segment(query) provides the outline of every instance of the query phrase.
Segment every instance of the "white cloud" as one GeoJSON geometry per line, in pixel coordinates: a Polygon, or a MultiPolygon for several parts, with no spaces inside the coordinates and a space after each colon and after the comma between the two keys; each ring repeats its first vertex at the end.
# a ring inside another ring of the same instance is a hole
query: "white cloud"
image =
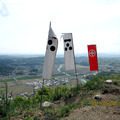
{"type": "MultiPolygon", "coordinates": [[[[0,38],[2,41],[0,44],[2,44],[2,48],[0,47],[4,52],[7,49],[12,52],[30,52],[45,53],[46,46],[48,33],[49,23],[51,20],[52,22],[52,26],[54,31],[58,37],[58,39],[60,39],[61,33],[68,32],[72,32],[73,34],[74,43],[75,47],[75,51],[79,53],[83,52],[87,52],[86,44],[97,44],[98,51],[103,52],[109,52],[111,47],[108,46],[114,45],[114,51],[120,51],[117,46],[116,48],[115,46],[119,39],[120,30],[119,25],[117,29],[110,26],[112,24],[108,24],[110,27],[104,26],[108,21],[113,20],[114,23],[118,22],[118,17],[120,20],[120,13],[119,15],[120,7],[120,1],[107,4],[108,2],[101,0],[99,5],[95,0],[38,0],[6,0],[7,6],[9,10],[10,15],[6,18],[2,19],[0,19],[0,30],[1,34],[0,38]]],[[[63,54],[63,45],[61,41],[59,41],[58,52],[62,52],[63,54]]]]}

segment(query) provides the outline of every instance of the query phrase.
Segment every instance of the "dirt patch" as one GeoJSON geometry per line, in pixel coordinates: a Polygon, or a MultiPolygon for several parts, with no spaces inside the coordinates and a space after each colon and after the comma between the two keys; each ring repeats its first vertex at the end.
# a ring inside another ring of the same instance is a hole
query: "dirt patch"
{"type": "MultiPolygon", "coordinates": [[[[82,108],[78,109],[80,108],[75,109],[70,112],[69,116],[65,117],[64,117],[60,120],[120,120],[120,87],[116,86],[112,84],[110,85],[105,85],[105,87],[101,90],[95,93],[94,94],[91,98],[90,96],[89,99],[91,100],[91,104],[90,106],[86,106],[82,108]],[[98,101],[94,99],[94,95],[96,94],[100,94],[102,99],[101,101],[98,101]],[[106,89],[109,92],[105,92],[106,89]]],[[[80,97],[76,97],[76,101],[80,101],[81,100],[80,97]]],[[[88,98],[88,96],[84,95],[86,96],[83,96],[88,98]]]]}
{"type": "Polygon", "coordinates": [[[114,95],[120,94],[120,87],[116,86],[112,84],[108,85],[105,85],[104,89],[102,89],[102,94],[116,94],[114,95]]]}
{"type": "Polygon", "coordinates": [[[37,110],[34,114],[32,113],[26,112],[28,113],[24,113],[20,115],[14,116],[16,117],[11,117],[11,120],[22,120],[26,118],[27,117],[31,117],[35,119],[35,118],[39,118],[43,119],[44,118],[43,113],[41,110],[37,110]]]}
{"type": "Polygon", "coordinates": [[[61,119],[63,120],[120,120],[120,115],[119,108],[115,106],[86,106],[86,107],[79,109],[73,110],[68,117],[65,117],[61,119]]]}

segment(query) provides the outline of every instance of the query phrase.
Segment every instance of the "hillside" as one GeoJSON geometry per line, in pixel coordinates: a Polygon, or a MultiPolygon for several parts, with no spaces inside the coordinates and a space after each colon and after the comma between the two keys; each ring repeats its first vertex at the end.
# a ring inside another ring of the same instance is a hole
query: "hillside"
{"type": "MultiPolygon", "coordinates": [[[[108,93],[102,94],[103,90],[98,92],[101,96],[102,100],[100,101],[96,101],[94,98],[94,96],[91,97],[92,101],[90,106],[85,105],[87,106],[81,108],[77,108],[71,111],[69,115],[65,117],[62,118],[62,120],[120,120],[120,87],[117,87],[113,85],[110,85],[110,91],[108,93]],[[119,93],[118,91],[119,89],[119,93]]],[[[89,99],[91,98],[86,98],[89,99]]]]}
{"type": "Polygon", "coordinates": [[[7,114],[4,108],[0,107],[1,113],[0,111],[1,119],[2,120],[6,119],[17,120],[65,120],[87,120],[85,119],[92,120],[109,120],[107,119],[114,120],[119,120],[120,118],[120,76],[118,75],[113,75],[109,77],[104,77],[100,75],[96,76],[89,81],[85,84],[77,87],[75,86],[71,86],[70,84],[70,88],[66,86],[58,86],[51,88],[44,87],[43,100],[43,102],[48,101],[52,102],[51,107],[42,107],[41,111],[39,105],[40,107],[41,90],[39,90],[35,97],[31,98],[29,96],[27,100],[21,97],[16,97],[10,104],[6,106],[7,110],[7,114]],[[104,82],[108,79],[112,79],[112,83],[110,84],[104,82]],[[95,99],[94,97],[96,94],[101,95],[101,98],[95,99]]]}
{"type": "Polygon", "coordinates": [[[44,108],[40,109],[41,94],[42,80],[42,72],[44,57],[36,56],[0,56],[0,120],[59,120],[80,120],[94,120],[98,119],[103,120],[119,120],[120,112],[119,113],[120,105],[120,64],[119,57],[99,57],[98,60],[99,67],[99,71],[91,72],[89,71],[89,67],[88,58],[83,56],[83,57],[76,56],[76,65],[78,74],[79,84],[82,79],[89,82],[85,84],[80,85],[76,88],[76,81],[74,71],[65,72],[64,67],[64,57],[57,57],[55,63],[53,71],[53,79],[50,81],[45,81],[45,84],[43,96],[43,103],[46,101],[51,102],[51,107],[44,108]],[[93,98],[96,94],[101,95],[101,100],[97,102],[97,100],[93,98]],[[105,81],[109,79],[113,81],[111,84],[106,84],[105,81]],[[38,87],[40,86],[39,90],[35,94],[34,88],[38,87]]]}

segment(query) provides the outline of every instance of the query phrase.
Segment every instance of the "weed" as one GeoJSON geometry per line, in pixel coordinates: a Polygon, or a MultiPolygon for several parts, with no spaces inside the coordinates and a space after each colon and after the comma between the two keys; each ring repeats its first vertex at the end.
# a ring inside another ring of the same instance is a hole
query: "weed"
{"type": "Polygon", "coordinates": [[[113,81],[112,83],[117,86],[120,86],[120,81],[113,81]]]}
{"type": "Polygon", "coordinates": [[[24,118],[23,120],[34,120],[30,117],[26,117],[28,118],[24,118]]]}
{"type": "Polygon", "coordinates": [[[83,98],[83,105],[86,106],[90,106],[91,105],[91,101],[89,99],[83,98]]]}

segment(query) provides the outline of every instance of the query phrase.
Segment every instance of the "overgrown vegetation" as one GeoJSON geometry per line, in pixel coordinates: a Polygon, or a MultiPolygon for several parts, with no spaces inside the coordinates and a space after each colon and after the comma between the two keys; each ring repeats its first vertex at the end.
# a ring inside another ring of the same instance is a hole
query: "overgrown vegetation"
{"type": "MultiPolygon", "coordinates": [[[[60,105],[56,107],[54,106],[52,107],[42,108],[42,110],[40,110],[40,104],[42,89],[38,90],[37,94],[32,98],[29,95],[27,99],[18,96],[13,100],[8,99],[6,95],[7,93],[8,92],[3,93],[2,100],[1,98],[0,105],[0,118],[1,120],[8,119],[8,120],[18,116],[22,116],[24,120],[38,120],[42,117],[40,115],[36,115],[36,111],[42,112],[42,113],[46,119],[49,118],[49,120],[57,120],[64,116],[65,116],[69,115],[70,111],[76,108],[80,108],[82,107],[91,105],[91,96],[93,96],[94,92],[97,91],[102,90],[100,89],[104,88],[104,84],[106,79],[107,78],[100,75],[98,76],[96,76],[85,84],[78,87],[74,86],[70,86],[70,88],[67,86],[56,86],[52,88],[44,87],[43,90],[43,102],[48,101],[52,102],[53,103],[56,101],[63,101],[64,103],[64,105],[60,105]],[[74,99],[75,97],[79,97],[79,101],[75,101],[74,99]]],[[[120,84],[120,76],[118,75],[113,75],[108,78],[111,79],[111,78],[115,80],[113,83],[115,85],[119,86],[120,84]]],[[[7,89],[7,83],[5,83],[6,85],[6,91],[7,89]]]]}

